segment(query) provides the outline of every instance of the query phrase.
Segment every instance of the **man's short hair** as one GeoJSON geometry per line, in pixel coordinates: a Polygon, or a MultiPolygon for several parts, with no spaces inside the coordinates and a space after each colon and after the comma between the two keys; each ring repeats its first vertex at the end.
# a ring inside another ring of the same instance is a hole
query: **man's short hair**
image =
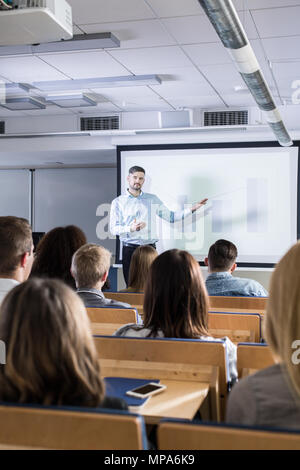
{"type": "Polygon", "coordinates": [[[109,271],[111,259],[111,253],[103,247],[95,244],[85,244],[76,251],[73,256],[71,269],[78,288],[91,288],[96,285],[107,271],[109,271]]]}
{"type": "Polygon", "coordinates": [[[129,170],[129,174],[133,174],[137,172],[141,172],[145,174],[145,171],[142,167],[138,166],[132,166],[129,170]]]}
{"type": "Polygon", "coordinates": [[[211,271],[228,271],[235,262],[238,255],[237,248],[232,242],[222,239],[217,241],[210,247],[208,255],[208,261],[209,267],[211,271]]]}
{"type": "Polygon", "coordinates": [[[31,253],[33,243],[32,236],[32,229],[27,219],[12,216],[0,216],[0,274],[11,274],[18,268],[22,256],[26,253],[31,253]]]}

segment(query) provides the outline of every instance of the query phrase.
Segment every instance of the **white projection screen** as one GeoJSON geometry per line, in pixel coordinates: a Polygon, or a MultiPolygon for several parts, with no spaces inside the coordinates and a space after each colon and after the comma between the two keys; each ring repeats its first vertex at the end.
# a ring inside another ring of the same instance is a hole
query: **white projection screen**
{"type": "Polygon", "coordinates": [[[156,194],[170,210],[179,210],[189,206],[197,201],[208,198],[206,206],[183,220],[172,224],[161,219],[157,215],[155,222],[159,240],[157,246],[159,252],[174,248],[185,249],[192,253],[198,261],[203,261],[211,244],[220,238],[232,241],[238,248],[238,266],[259,267],[272,267],[297,240],[298,170],[298,158],[299,148],[296,144],[292,147],[281,147],[275,142],[258,143],[191,145],[118,147],[118,194],[126,194],[128,169],[135,165],[143,167],[146,173],[146,180],[143,187],[144,192],[156,194]]]}

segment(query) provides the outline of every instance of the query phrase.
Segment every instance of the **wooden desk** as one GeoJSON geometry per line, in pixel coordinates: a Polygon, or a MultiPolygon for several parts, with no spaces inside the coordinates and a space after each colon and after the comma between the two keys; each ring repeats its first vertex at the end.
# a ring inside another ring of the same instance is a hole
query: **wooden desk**
{"type": "Polygon", "coordinates": [[[204,383],[184,381],[167,380],[163,380],[160,382],[167,386],[167,389],[163,392],[150,398],[145,405],[138,409],[134,407],[130,407],[130,411],[139,413],[143,416],[147,424],[158,424],[161,418],[170,418],[191,419],[191,421],[200,407],[201,407],[209,393],[209,383],[204,383]]]}

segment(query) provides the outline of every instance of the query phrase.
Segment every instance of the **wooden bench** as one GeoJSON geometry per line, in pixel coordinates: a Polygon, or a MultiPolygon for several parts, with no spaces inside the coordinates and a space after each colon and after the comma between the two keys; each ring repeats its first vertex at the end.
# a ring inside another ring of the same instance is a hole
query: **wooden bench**
{"type": "Polygon", "coordinates": [[[211,311],[217,309],[223,309],[223,311],[230,310],[231,312],[248,313],[252,312],[257,313],[264,314],[266,310],[267,302],[268,298],[264,297],[252,297],[218,296],[209,296],[209,303],[210,305],[209,310],[211,311]]]}
{"type": "Polygon", "coordinates": [[[118,329],[125,324],[130,323],[137,323],[137,312],[135,309],[115,308],[92,308],[90,307],[86,309],[91,322],[91,327],[93,335],[111,335],[118,329]]]}
{"type": "Polygon", "coordinates": [[[221,425],[211,425],[207,424],[182,422],[169,420],[160,424],[158,428],[158,446],[159,450],[290,450],[300,450],[300,430],[296,432],[277,430],[272,431],[255,428],[250,429],[243,427],[221,425]]]}
{"type": "Polygon", "coordinates": [[[84,407],[84,411],[60,410],[26,406],[0,406],[0,449],[30,449],[89,450],[110,449],[114,450],[145,449],[146,445],[145,438],[145,424],[142,417],[124,412],[111,411],[93,412],[84,407]]]}
{"type": "MultiPolygon", "coordinates": [[[[94,340],[99,356],[102,376],[127,377],[150,379],[160,379],[163,383],[176,381],[176,388],[182,390],[189,385],[193,391],[185,398],[179,394],[173,396],[170,404],[166,403],[160,408],[159,403],[168,395],[164,393],[151,398],[151,404],[156,398],[158,404],[156,417],[190,417],[191,420],[198,409],[197,404],[195,382],[209,384],[209,409],[208,414],[211,419],[219,420],[224,416],[227,391],[227,378],[226,351],[224,343],[192,340],[133,338],[95,336],[94,340]]],[[[153,417],[152,410],[149,410],[149,416],[153,417]]],[[[143,408],[142,412],[145,417],[145,409],[143,408]]],[[[174,386],[169,388],[173,390],[174,386]]]]}
{"type": "Polygon", "coordinates": [[[123,302],[130,304],[133,308],[136,308],[141,316],[143,315],[143,311],[144,293],[137,293],[117,292],[105,292],[105,297],[111,299],[123,302]]]}
{"type": "Polygon", "coordinates": [[[259,343],[261,339],[261,318],[259,314],[215,313],[210,312],[208,315],[208,326],[210,334],[215,337],[222,337],[227,336],[235,343],[244,342],[259,343]]]}
{"type": "Polygon", "coordinates": [[[242,343],[237,345],[237,366],[239,379],[240,378],[244,377],[261,369],[269,367],[275,364],[274,358],[273,357],[269,346],[265,344],[259,343],[261,344],[252,343],[254,344],[244,344],[242,343]]]}

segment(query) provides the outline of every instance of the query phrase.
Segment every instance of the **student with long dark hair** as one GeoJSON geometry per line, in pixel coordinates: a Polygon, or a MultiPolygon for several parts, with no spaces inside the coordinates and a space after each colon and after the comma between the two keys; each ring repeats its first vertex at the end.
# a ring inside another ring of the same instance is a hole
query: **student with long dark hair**
{"type": "MultiPolygon", "coordinates": [[[[208,297],[199,264],[189,252],[180,250],[174,249],[163,253],[156,258],[151,266],[145,289],[144,304],[144,325],[129,324],[122,327],[113,334],[117,336],[138,337],[158,337],[199,339],[221,341],[210,336],[208,330],[208,297]]],[[[228,349],[230,377],[235,380],[237,376],[236,365],[236,347],[228,338],[224,338],[228,349]]]]}
{"type": "Polygon", "coordinates": [[[34,261],[31,273],[31,277],[44,277],[61,279],[67,284],[75,290],[76,288],[74,279],[70,272],[72,256],[81,246],[87,243],[86,237],[83,231],[79,227],[72,225],[64,227],[58,227],[54,228],[45,234],[38,244],[34,261]]]}

